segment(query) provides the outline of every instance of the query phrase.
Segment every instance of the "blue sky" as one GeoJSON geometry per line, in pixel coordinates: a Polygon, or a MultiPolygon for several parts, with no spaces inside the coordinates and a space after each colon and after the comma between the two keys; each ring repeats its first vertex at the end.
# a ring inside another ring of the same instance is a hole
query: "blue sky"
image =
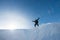
{"type": "Polygon", "coordinates": [[[0,0],[0,9],[3,13],[5,10],[9,10],[16,11],[14,10],[19,11],[26,12],[22,14],[24,14],[24,15],[33,20],[32,18],[34,18],[41,17],[40,21],[41,23],[50,22],[60,22],[60,18],[59,20],[60,14],[60,1],[58,0],[0,0]]]}
{"type": "MultiPolygon", "coordinates": [[[[2,18],[5,17],[7,15],[8,13],[11,17],[12,13],[14,16],[15,14],[18,15],[19,15],[19,17],[18,17],[16,18],[20,18],[20,17],[21,16],[29,21],[30,23],[31,21],[30,25],[31,23],[32,25],[32,20],[36,19],[36,18],[40,17],[40,24],[45,23],[50,23],[54,22],[52,23],[56,22],[60,22],[60,17],[59,19],[60,15],[60,0],[0,0],[0,18],[1,20],[0,21],[3,20],[3,21],[7,18],[2,18]],[[1,16],[2,14],[3,16],[1,18],[1,16]],[[4,12],[4,13],[3,14],[3,12],[4,12]],[[7,14],[6,13],[7,11],[7,14]],[[16,13],[14,13],[14,12],[15,12],[16,13]],[[22,15],[23,15],[24,16],[22,16],[22,15]],[[4,15],[5,15],[5,16],[4,16],[4,15]]],[[[13,19],[13,18],[12,17],[12,19],[13,19]]],[[[2,23],[0,23],[0,24],[1,24],[2,23]]]]}

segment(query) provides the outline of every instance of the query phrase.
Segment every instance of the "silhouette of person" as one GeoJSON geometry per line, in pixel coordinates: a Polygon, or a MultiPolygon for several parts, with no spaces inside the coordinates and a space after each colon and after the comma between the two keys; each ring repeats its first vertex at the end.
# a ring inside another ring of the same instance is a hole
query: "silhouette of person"
{"type": "Polygon", "coordinates": [[[33,21],[35,24],[34,25],[35,27],[40,25],[38,23],[40,22],[37,20],[41,19],[39,18],[33,21]]]}

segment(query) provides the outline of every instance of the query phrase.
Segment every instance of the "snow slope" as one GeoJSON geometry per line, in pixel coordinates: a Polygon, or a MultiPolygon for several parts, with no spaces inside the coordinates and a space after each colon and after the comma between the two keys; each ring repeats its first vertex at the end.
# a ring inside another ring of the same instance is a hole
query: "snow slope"
{"type": "Polygon", "coordinates": [[[13,31],[7,30],[0,30],[0,40],[60,40],[60,23],[45,23],[47,24],[42,24],[38,27],[35,28],[35,27],[32,29],[18,29],[13,31]]]}

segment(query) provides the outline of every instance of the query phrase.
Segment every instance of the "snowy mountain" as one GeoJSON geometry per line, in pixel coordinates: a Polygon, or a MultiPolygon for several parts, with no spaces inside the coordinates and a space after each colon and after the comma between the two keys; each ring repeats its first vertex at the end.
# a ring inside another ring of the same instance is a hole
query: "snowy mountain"
{"type": "Polygon", "coordinates": [[[40,26],[35,28],[35,27],[31,29],[18,29],[13,31],[7,30],[0,30],[0,40],[60,40],[60,23],[47,23],[45,24],[41,24],[40,26]]]}

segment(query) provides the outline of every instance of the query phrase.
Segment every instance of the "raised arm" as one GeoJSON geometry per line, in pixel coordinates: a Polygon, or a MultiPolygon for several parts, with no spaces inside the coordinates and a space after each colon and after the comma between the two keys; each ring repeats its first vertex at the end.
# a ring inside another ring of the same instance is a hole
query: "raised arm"
{"type": "Polygon", "coordinates": [[[31,21],[34,22],[36,21],[31,21]]]}
{"type": "Polygon", "coordinates": [[[41,18],[36,19],[39,20],[41,18]]]}

